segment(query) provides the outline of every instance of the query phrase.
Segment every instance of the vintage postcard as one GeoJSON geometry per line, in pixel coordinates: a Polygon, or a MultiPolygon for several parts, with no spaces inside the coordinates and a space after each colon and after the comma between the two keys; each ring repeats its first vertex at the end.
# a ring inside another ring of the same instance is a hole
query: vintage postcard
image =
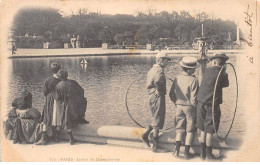
{"type": "Polygon", "coordinates": [[[260,74],[259,56],[260,42],[260,0],[94,0],[2,0],[0,4],[0,37],[1,87],[0,162],[213,162],[260,162],[260,147],[260,74]]]}

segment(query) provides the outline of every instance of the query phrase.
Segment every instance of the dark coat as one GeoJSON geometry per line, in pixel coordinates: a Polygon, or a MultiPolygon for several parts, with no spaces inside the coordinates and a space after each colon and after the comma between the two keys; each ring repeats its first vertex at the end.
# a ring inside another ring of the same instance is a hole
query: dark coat
{"type": "Polygon", "coordinates": [[[12,103],[13,108],[9,111],[7,120],[5,122],[4,127],[5,135],[9,138],[7,139],[14,140],[26,143],[33,143],[37,141],[37,137],[39,137],[39,133],[36,129],[37,125],[38,127],[38,122],[41,115],[39,111],[36,109],[31,107],[32,103],[32,97],[31,93],[28,92],[28,93],[24,95],[24,92],[21,97],[15,99],[12,103]]]}
{"type": "Polygon", "coordinates": [[[84,90],[76,81],[72,80],[66,80],[59,82],[56,87],[55,99],[57,100],[57,125],[61,125],[63,129],[70,129],[78,125],[84,118],[86,110],[87,102],[86,98],[84,96],[84,90]]]}
{"type": "Polygon", "coordinates": [[[217,77],[221,68],[222,67],[215,66],[213,67],[207,68],[204,73],[200,88],[199,89],[197,99],[198,99],[197,112],[197,127],[201,130],[211,134],[215,133],[214,127],[218,130],[221,114],[220,106],[218,105],[222,104],[222,88],[230,86],[229,85],[228,75],[227,73],[222,71],[219,78],[218,83],[216,90],[214,108],[214,117],[215,125],[213,128],[212,107],[212,103],[214,90],[217,77]]]}
{"type": "MultiPolygon", "coordinates": [[[[221,68],[222,67],[215,66],[213,67],[207,68],[204,73],[202,82],[201,83],[198,93],[197,100],[198,98],[198,101],[204,104],[212,104],[213,95],[216,81],[218,75],[221,68]]],[[[218,83],[216,90],[215,99],[215,104],[221,104],[222,102],[222,88],[227,87],[229,86],[229,82],[227,73],[222,71],[222,72],[219,78],[218,83]]]]}

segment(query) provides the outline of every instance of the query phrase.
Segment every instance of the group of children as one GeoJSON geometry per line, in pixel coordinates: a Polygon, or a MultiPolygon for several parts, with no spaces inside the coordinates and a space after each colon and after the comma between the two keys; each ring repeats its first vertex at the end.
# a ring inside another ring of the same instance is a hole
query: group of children
{"type": "Polygon", "coordinates": [[[13,140],[14,143],[34,143],[37,145],[44,145],[48,144],[51,137],[54,142],[58,143],[59,141],[58,137],[59,133],[62,129],[66,130],[70,140],[70,144],[73,145],[76,141],[72,135],[72,131],[77,125],[82,124],[86,124],[90,123],[84,119],[87,106],[87,101],[84,95],[84,89],[74,80],[68,79],[68,72],[62,68],[58,63],[53,62],[50,68],[52,72],[52,75],[48,77],[44,84],[44,88],[45,104],[41,113],[36,109],[32,107],[32,95],[29,91],[25,90],[22,92],[21,96],[16,98],[12,103],[12,109],[8,113],[4,122],[4,128],[6,137],[10,140],[13,140]],[[52,133],[48,135],[47,132],[52,132],[52,133]]]}
{"type": "MultiPolygon", "coordinates": [[[[217,131],[219,126],[221,113],[219,105],[222,103],[222,88],[230,86],[227,73],[225,71],[225,67],[226,61],[230,58],[221,52],[220,54],[216,54],[209,58],[212,66],[205,69],[200,86],[197,78],[194,75],[196,69],[199,65],[196,58],[192,57],[183,57],[179,64],[183,71],[174,79],[169,95],[176,107],[175,125],[176,131],[176,144],[174,152],[175,156],[179,157],[180,148],[182,140],[186,133],[184,158],[188,160],[192,156],[189,151],[193,141],[194,133],[197,132],[197,127],[201,132],[201,159],[216,159],[212,154],[213,134],[217,131]],[[215,85],[218,76],[218,80],[215,93],[214,114],[214,120],[212,116],[212,103],[215,85]],[[215,124],[213,126],[213,119],[215,124]]],[[[159,73],[158,68],[152,79],[148,77],[148,84],[154,84],[146,87],[150,91],[154,91],[153,94],[148,93],[151,97],[150,102],[153,95],[159,93],[160,97],[166,93],[159,92],[166,85],[164,72],[159,73]],[[157,77],[161,74],[163,78],[159,79],[157,77]]],[[[153,119],[152,123],[142,137],[144,143],[149,146],[148,135],[156,125],[153,124],[158,118],[163,121],[165,117],[165,106],[159,105],[163,108],[164,115],[160,116],[158,112],[163,111],[157,106],[150,104],[152,112],[153,119]],[[155,114],[154,109],[158,109],[155,114]]],[[[168,61],[171,59],[166,54],[157,56],[163,59],[160,61],[168,61]]],[[[155,65],[161,66],[162,70],[166,66],[157,59],[159,63],[155,65]]],[[[147,75],[151,75],[151,69],[147,75]]],[[[156,145],[152,148],[158,148],[156,145]]],[[[165,100],[164,102],[160,104],[165,104],[165,100]]]]}

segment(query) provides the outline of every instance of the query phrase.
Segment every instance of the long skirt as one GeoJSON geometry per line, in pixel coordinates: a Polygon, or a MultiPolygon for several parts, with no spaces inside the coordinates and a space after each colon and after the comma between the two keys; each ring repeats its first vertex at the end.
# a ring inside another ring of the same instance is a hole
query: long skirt
{"type": "Polygon", "coordinates": [[[33,143],[37,142],[40,138],[40,133],[41,135],[42,130],[40,127],[40,125],[37,120],[31,119],[30,119],[10,118],[5,121],[5,134],[8,140],[16,140],[25,143],[33,143]]]}
{"type": "Polygon", "coordinates": [[[53,117],[54,100],[53,94],[51,93],[47,95],[46,100],[43,111],[43,123],[47,126],[51,126],[54,124],[52,124],[54,120],[53,117]]]}

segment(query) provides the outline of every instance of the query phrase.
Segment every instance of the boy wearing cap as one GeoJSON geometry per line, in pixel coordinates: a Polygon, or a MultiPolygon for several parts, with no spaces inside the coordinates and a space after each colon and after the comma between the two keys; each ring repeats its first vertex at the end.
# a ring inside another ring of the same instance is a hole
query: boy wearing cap
{"type": "Polygon", "coordinates": [[[152,130],[153,130],[154,134],[153,145],[153,151],[156,152],[164,152],[165,150],[159,146],[159,129],[162,129],[164,124],[165,115],[166,109],[165,105],[166,85],[166,78],[164,73],[164,69],[167,65],[168,63],[171,59],[164,53],[161,52],[156,55],[156,62],[153,66],[148,73],[147,78],[147,86],[148,92],[150,99],[150,107],[152,115],[152,122],[149,127],[146,131],[142,136],[142,141],[149,147],[150,147],[149,140],[148,142],[148,137],[152,130]]]}
{"type": "Polygon", "coordinates": [[[196,113],[197,95],[199,84],[197,78],[193,75],[198,65],[196,58],[192,57],[184,57],[179,63],[182,69],[182,71],[174,80],[169,94],[170,98],[176,106],[176,114],[175,118],[176,124],[175,123],[176,133],[176,147],[174,153],[178,158],[182,139],[186,132],[185,145],[185,149],[184,158],[188,160],[191,156],[189,152],[193,139],[193,135],[196,131],[196,113]]]}
{"type": "Polygon", "coordinates": [[[220,104],[222,104],[222,88],[230,86],[229,85],[228,75],[225,71],[225,67],[226,61],[230,58],[223,53],[221,54],[216,54],[210,58],[212,67],[206,68],[203,77],[197,97],[198,101],[197,110],[197,126],[201,131],[201,158],[204,159],[207,157],[209,159],[216,159],[212,154],[213,133],[215,133],[214,128],[215,127],[217,132],[219,125],[221,112],[220,109],[220,104]],[[213,96],[216,80],[220,71],[223,66],[224,68],[219,77],[218,84],[216,88],[214,108],[214,116],[215,126],[213,125],[212,110],[212,104],[213,96]]]}

